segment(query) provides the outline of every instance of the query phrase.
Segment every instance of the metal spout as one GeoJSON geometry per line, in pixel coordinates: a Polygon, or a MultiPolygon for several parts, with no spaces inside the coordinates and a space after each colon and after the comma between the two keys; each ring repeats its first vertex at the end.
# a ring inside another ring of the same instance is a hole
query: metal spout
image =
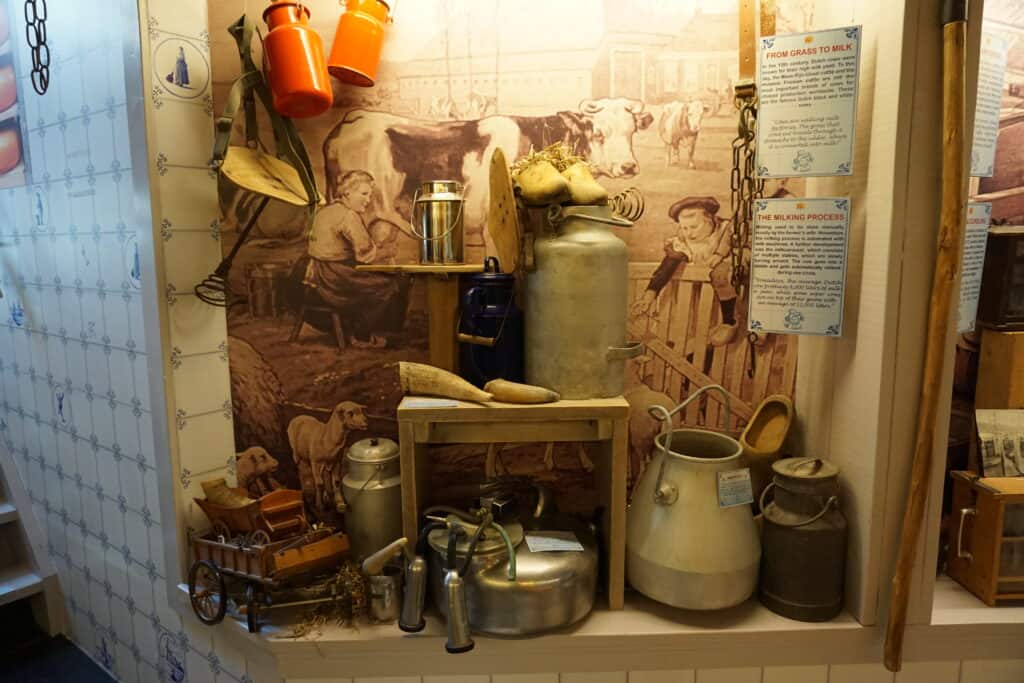
{"type": "Polygon", "coordinates": [[[407,565],[405,577],[404,597],[398,624],[400,629],[405,632],[414,633],[422,631],[425,627],[425,621],[423,617],[427,578],[427,564],[422,556],[415,556],[407,565]]]}
{"type": "Polygon", "coordinates": [[[474,648],[474,642],[471,636],[469,623],[465,584],[464,580],[455,569],[449,569],[445,577],[445,586],[447,597],[447,634],[446,651],[453,654],[467,652],[474,648]]]}

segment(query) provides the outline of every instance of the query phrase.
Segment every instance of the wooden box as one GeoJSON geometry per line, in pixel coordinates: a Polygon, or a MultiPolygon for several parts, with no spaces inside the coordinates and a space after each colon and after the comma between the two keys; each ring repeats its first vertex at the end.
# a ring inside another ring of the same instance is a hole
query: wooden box
{"type": "Polygon", "coordinates": [[[988,329],[983,329],[978,364],[978,373],[975,397],[975,409],[1024,409],[1024,332],[1005,332],[988,329]]]}
{"type": "Polygon", "coordinates": [[[1000,602],[1024,600],[1024,477],[982,478],[970,472],[954,471],[951,475],[953,482],[953,514],[947,571],[950,576],[988,605],[993,606],[1000,602]]]}

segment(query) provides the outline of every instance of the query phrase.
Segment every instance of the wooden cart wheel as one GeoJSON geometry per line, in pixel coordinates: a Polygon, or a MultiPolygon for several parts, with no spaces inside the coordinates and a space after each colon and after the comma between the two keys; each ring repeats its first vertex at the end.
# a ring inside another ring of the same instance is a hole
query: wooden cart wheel
{"type": "Polygon", "coordinates": [[[230,530],[226,523],[221,520],[213,521],[212,527],[214,536],[217,537],[223,537],[223,542],[229,542],[233,538],[230,530]]]}
{"type": "Polygon", "coordinates": [[[258,546],[269,545],[271,541],[270,536],[266,530],[259,529],[250,533],[247,540],[248,545],[258,546]]]}
{"type": "Polygon", "coordinates": [[[216,564],[207,560],[201,560],[194,563],[190,569],[188,583],[190,602],[194,612],[200,621],[207,625],[214,625],[220,623],[224,618],[227,606],[227,591],[224,577],[216,564]]]}
{"type": "Polygon", "coordinates": [[[250,583],[246,588],[246,614],[248,631],[251,633],[257,633],[260,631],[259,610],[260,612],[258,591],[255,585],[250,583]]]}

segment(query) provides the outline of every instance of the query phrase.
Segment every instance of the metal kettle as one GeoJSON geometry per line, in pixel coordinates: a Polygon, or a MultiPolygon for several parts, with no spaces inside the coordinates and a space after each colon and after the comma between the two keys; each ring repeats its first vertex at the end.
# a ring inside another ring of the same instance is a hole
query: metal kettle
{"type": "Polygon", "coordinates": [[[427,509],[428,518],[440,519],[424,526],[415,557],[407,564],[405,600],[399,625],[407,633],[423,629],[422,611],[428,582],[438,608],[448,621],[448,652],[462,652],[472,648],[470,630],[499,636],[523,636],[553,630],[581,620],[592,610],[598,577],[598,557],[596,535],[586,526],[543,514],[543,495],[533,517],[527,520],[527,528],[510,516],[508,499],[485,499],[477,511],[463,511],[452,508],[427,509]],[[546,542],[550,550],[541,548],[546,542]]]}

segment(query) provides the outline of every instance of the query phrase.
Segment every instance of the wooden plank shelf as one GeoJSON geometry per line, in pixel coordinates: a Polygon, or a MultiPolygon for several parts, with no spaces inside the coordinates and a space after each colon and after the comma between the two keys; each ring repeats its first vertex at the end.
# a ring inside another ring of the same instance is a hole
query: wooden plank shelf
{"type": "Polygon", "coordinates": [[[428,275],[465,274],[484,272],[484,267],[483,263],[464,263],[462,264],[369,264],[356,266],[356,271],[390,273],[400,273],[428,275]]]}

